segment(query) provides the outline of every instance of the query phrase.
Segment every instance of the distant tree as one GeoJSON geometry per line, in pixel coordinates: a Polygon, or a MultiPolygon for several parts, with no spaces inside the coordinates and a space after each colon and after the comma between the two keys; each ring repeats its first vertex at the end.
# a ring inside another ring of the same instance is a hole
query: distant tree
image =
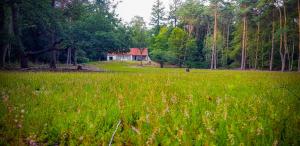
{"type": "Polygon", "coordinates": [[[180,68],[181,67],[186,63],[190,50],[195,48],[196,46],[196,40],[188,36],[188,32],[187,34],[183,29],[178,28],[174,28],[170,35],[170,36],[168,40],[169,45],[169,49],[172,50],[176,58],[176,62],[180,68]]]}
{"type": "Polygon", "coordinates": [[[162,27],[158,35],[154,37],[154,41],[152,45],[151,46],[152,51],[151,52],[151,58],[159,63],[161,68],[163,68],[165,63],[169,61],[171,54],[171,53],[168,48],[168,39],[169,35],[168,28],[166,27],[162,27]]]}
{"type": "MultiPolygon", "coordinates": [[[[145,48],[146,50],[147,44],[147,31],[145,22],[143,18],[143,17],[138,16],[134,16],[130,23],[132,31],[132,46],[139,48],[141,54],[141,56],[144,51],[145,48]]],[[[141,61],[141,65],[143,65],[142,63],[142,59],[141,61]]]]}
{"type": "Polygon", "coordinates": [[[169,16],[168,18],[170,22],[171,26],[176,27],[177,27],[178,23],[178,17],[177,15],[179,14],[177,14],[180,7],[182,3],[182,0],[172,0],[172,2],[169,7],[170,11],[169,9],[169,16]]]}
{"type": "Polygon", "coordinates": [[[219,2],[220,4],[221,0],[210,0],[210,5],[211,3],[213,10],[214,8],[214,23],[213,40],[212,46],[211,59],[211,69],[216,69],[217,67],[217,41],[218,37],[217,39],[218,29],[218,16],[219,2]]]}
{"type": "Polygon", "coordinates": [[[150,24],[154,26],[155,34],[158,34],[159,32],[160,27],[165,23],[166,17],[165,8],[161,0],[156,0],[153,6],[152,5],[151,20],[150,24]]]}

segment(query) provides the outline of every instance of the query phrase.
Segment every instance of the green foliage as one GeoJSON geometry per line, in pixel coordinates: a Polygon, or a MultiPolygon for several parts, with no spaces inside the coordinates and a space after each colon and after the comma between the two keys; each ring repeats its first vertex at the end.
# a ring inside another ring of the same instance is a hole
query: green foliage
{"type": "Polygon", "coordinates": [[[176,60],[176,65],[177,63],[180,67],[186,63],[186,61],[189,55],[189,52],[196,47],[196,42],[193,38],[192,40],[185,31],[177,27],[173,29],[168,40],[170,51],[171,49],[174,53],[176,60]]]}
{"type": "Polygon", "coordinates": [[[151,58],[155,61],[159,62],[161,65],[162,68],[163,66],[163,64],[169,61],[170,62],[172,57],[171,56],[171,52],[169,51],[169,47],[167,42],[168,42],[169,35],[169,31],[167,27],[162,27],[158,35],[154,37],[154,41],[151,46],[152,51],[151,52],[151,58]]]}
{"type": "Polygon", "coordinates": [[[147,38],[146,25],[142,17],[138,16],[135,16],[132,20],[130,24],[131,25],[132,39],[132,45],[130,46],[136,47],[141,49],[142,48],[146,48],[147,44],[147,38]]]}
{"type": "Polygon", "coordinates": [[[164,6],[161,0],[155,0],[155,2],[152,8],[151,17],[151,22],[150,24],[154,26],[155,35],[156,34],[158,34],[160,30],[160,27],[165,24],[164,23],[166,19],[165,7],[164,6]]]}

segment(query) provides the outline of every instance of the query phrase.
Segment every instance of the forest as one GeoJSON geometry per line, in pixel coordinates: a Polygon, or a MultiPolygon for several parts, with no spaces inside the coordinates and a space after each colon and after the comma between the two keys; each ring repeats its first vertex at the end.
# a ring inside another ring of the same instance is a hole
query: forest
{"type": "Polygon", "coordinates": [[[50,68],[56,68],[57,63],[72,64],[83,63],[105,59],[108,52],[127,52],[130,47],[149,48],[151,59],[159,63],[162,68],[164,64],[172,64],[180,67],[222,69],[243,69],[276,70],[287,71],[300,70],[300,43],[299,39],[300,31],[299,19],[300,15],[299,1],[295,0],[188,0],[173,0],[169,6],[164,5],[161,0],[157,0],[153,3],[151,23],[146,25],[143,17],[135,16],[130,23],[123,22],[115,11],[121,1],[109,0],[3,0],[0,4],[1,23],[0,28],[1,32],[1,67],[8,67],[19,64],[21,68],[28,68],[29,64],[42,63],[48,63],[50,68]]]}

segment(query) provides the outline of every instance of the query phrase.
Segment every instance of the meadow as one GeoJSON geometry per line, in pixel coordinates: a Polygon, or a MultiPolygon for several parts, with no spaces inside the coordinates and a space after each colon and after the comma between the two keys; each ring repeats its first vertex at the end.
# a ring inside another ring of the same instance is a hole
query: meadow
{"type": "Polygon", "coordinates": [[[274,145],[300,145],[300,74],[296,73],[216,70],[217,71],[192,69],[188,74],[184,69],[162,69],[151,66],[140,67],[135,63],[122,62],[104,63],[95,62],[90,64],[106,70],[107,72],[93,73],[23,72],[0,72],[0,145],[108,145],[115,130],[112,145],[274,145]],[[119,121],[121,126],[116,128],[119,121]]]}

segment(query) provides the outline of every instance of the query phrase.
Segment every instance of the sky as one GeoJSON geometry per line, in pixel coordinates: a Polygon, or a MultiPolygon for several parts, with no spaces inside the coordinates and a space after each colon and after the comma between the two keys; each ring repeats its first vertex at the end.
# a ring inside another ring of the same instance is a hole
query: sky
{"type": "MultiPolygon", "coordinates": [[[[151,10],[155,0],[122,0],[122,1],[118,6],[116,10],[117,14],[119,14],[119,16],[123,21],[124,22],[130,22],[130,21],[133,17],[137,15],[143,17],[147,25],[149,25],[151,18],[151,10]]],[[[168,10],[169,6],[169,4],[171,0],[160,0],[162,1],[164,6],[165,6],[165,10],[168,10]]]]}

